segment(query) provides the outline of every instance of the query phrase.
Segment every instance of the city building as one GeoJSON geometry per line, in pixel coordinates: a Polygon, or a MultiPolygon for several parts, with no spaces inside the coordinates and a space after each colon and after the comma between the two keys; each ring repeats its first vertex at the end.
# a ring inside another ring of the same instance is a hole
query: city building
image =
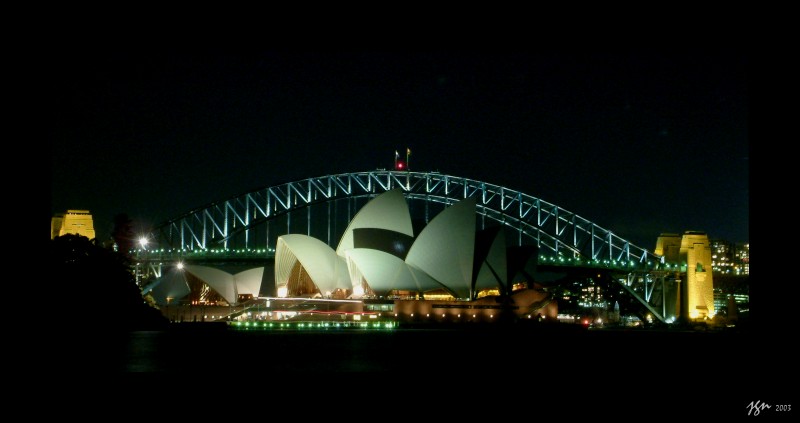
{"type": "Polygon", "coordinates": [[[712,252],[712,268],[715,273],[739,275],[749,275],[749,243],[734,243],[729,241],[717,239],[710,241],[712,252]]]}
{"type": "Polygon", "coordinates": [[[738,275],[749,275],[749,242],[742,244],[737,244],[735,248],[734,257],[734,273],[738,275]]]}
{"type": "Polygon", "coordinates": [[[595,283],[593,279],[589,279],[587,285],[581,288],[581,292],[578,305],[584,308],[597,308],[604,309],[608,308],[608,303],[603,294],[600,286],[595,283]]]}
{"type": "Polygon", "coordinates": [[[714,302],[716,310],[725,310],[728,316],[735,315],[741,312],[749,312],[749,293],[745,292],[726,292],[726,290],[722,288],[714,288],[714,302]],[[731,307],[736,305],[737,309],[732,314],[731,307]]]}
{"type": "Polygon", "coordinates": [[[712,270],[716,273],[729,274],[733,272],[734,264],[734,253],[735,251],[734,244],[731,242],[719,239],[710,240],[710,245],[712,252],[712,270]]]}
{"type": "Polygon", "coordinates": [[[51,222],[51,239],[68,234],[75,234],[87,237],[91,240],[95,238],[95,233],[92,216],[88,210],[69,210],[64,214],[59,213],[52,217],[51,222]]]}

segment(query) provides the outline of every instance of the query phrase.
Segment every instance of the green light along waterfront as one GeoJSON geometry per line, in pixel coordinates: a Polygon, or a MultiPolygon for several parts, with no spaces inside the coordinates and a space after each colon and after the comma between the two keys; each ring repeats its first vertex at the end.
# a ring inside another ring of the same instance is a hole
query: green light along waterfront
{"type": "Polygon", "coordinates": [[[334,330],[351,329],[369,331],[392,331],[398,328],[398,323],[393,321],[373,322],[341,321],[343,322],[304,322],[300,321],[292,322],[268,322],[232,321],[226,323],[229,329],[245,331],[287,331],[334,330]]]}

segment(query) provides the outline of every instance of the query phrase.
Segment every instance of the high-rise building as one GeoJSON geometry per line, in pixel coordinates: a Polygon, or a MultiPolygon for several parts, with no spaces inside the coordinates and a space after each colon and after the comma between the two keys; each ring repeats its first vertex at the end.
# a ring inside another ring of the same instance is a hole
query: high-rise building
{"type": "Polygon", "coordinates": [[[749,243],[739,244],[735,245],[734,260],[734,273],[738,275],[749,275],[749,243]]]}
{"type": "Polygon", "coordinates": [[[710,241],[712,256],[712,268],[715,273],[738,275],[749,275],[749,243],[743,243],[736,244],[732,242],[717,239],[710,241]]]}
{"type": "Polygon", "coordinates": [[[730,274],[733,272],[734,264],[734,243],[720,239],[710,240],[712,267],[713,272],[725,274],[730,274]]]}
{"type": "Polygon", "coordinates": [[[590,278],[588,285],[582,288],[579,298],[579,306],[586,308],[600,308],[604,309],[608,307],[608,303],[604,297],[600,286],[597,286],[590,278]]]}
{"type": "Polygon", "coordinates": [[[737,275],[741,276],[750,274],[750,243],[736,244],[732,242],[718,239],[716,239],[711,242],[711,266],[715,273],[721,273],[727,275],[737,275]]]}
{"type": "Polygon", "coordinates": [[[75,234],[84,236],[90,239],[95,239],[95,231],[93,227],[93,220],[89,210],[69,210],[63,214],[56,214],[51,220],[51,239],[67,234],[75,234]]]}

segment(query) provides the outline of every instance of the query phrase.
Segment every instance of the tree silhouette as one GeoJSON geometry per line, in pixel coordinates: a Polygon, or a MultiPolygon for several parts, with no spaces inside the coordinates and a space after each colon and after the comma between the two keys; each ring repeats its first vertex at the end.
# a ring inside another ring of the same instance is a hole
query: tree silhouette
{"type": "Polygon", "coordinates": [[[87,237],[71,234],[51,239],[50,268],[53,272],[49,281],[50,285],[48,292],[65,293],[74,293],[74,300],[68,303],[81,305],[93,327],[99,327],[116,331],[122,331],[163,328],[167,322],[160,311],[146,304],[131,272],[128,259],[123,254],[95,245],[87,237]]]}
{"type": "Polygon", "coordinates": [[[132,221],[127,214],[121,213],[114,216],[114,226],[111,235],[118,247],[119,251],[126,257],[130,257],[130,252],[135,244],[134,234],[132,226],[132,221]]]}

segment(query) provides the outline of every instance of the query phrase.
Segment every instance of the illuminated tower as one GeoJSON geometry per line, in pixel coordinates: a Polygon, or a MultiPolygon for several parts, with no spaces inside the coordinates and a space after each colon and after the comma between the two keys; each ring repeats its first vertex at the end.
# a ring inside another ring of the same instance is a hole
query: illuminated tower
{"type": "MultiPolygon", "coordinates": [[[[682,291],[681,276],[680,255],[681,235],[672,233],[663,233],[659,235],[654,252],[658,255],[663,256],[667,265],[676,265],[674,273],[665,276],[663,289],[665,290],[664,301],[665,318],[677,318],[686,308],[685,299],[685,295],[682,291]]],[[[684,314],[685,319],[689,316],[684,314]]]]}
{"type": "Polygon", "coordinates": [[[710,243],[707,235],[703,232],[687,231],[681,239],[680,254],[681,262],[686,264],[686,281],[682,289],[683,303],[686,307],[686,312],[691,319],[711,317],[715,315],[713,296],[712,255],[710,243]]]}
{"type": "Polygon", "coordinates": [[[84,236],[90,239],[95,239],[95,231],[93,227],[93,221],[92,216],[88,210],[68,210],[66,214],[58,214],[51,219],[51,239],[67,234],[75,234],[84,236]]]}
{"type": "Polygon", "coordinates": [[[663,233],[658,237],[654,253],[664,257],[667,263],[675,264],[679,262],[681,250],[681,236],[677,234],[663,233]]]}

